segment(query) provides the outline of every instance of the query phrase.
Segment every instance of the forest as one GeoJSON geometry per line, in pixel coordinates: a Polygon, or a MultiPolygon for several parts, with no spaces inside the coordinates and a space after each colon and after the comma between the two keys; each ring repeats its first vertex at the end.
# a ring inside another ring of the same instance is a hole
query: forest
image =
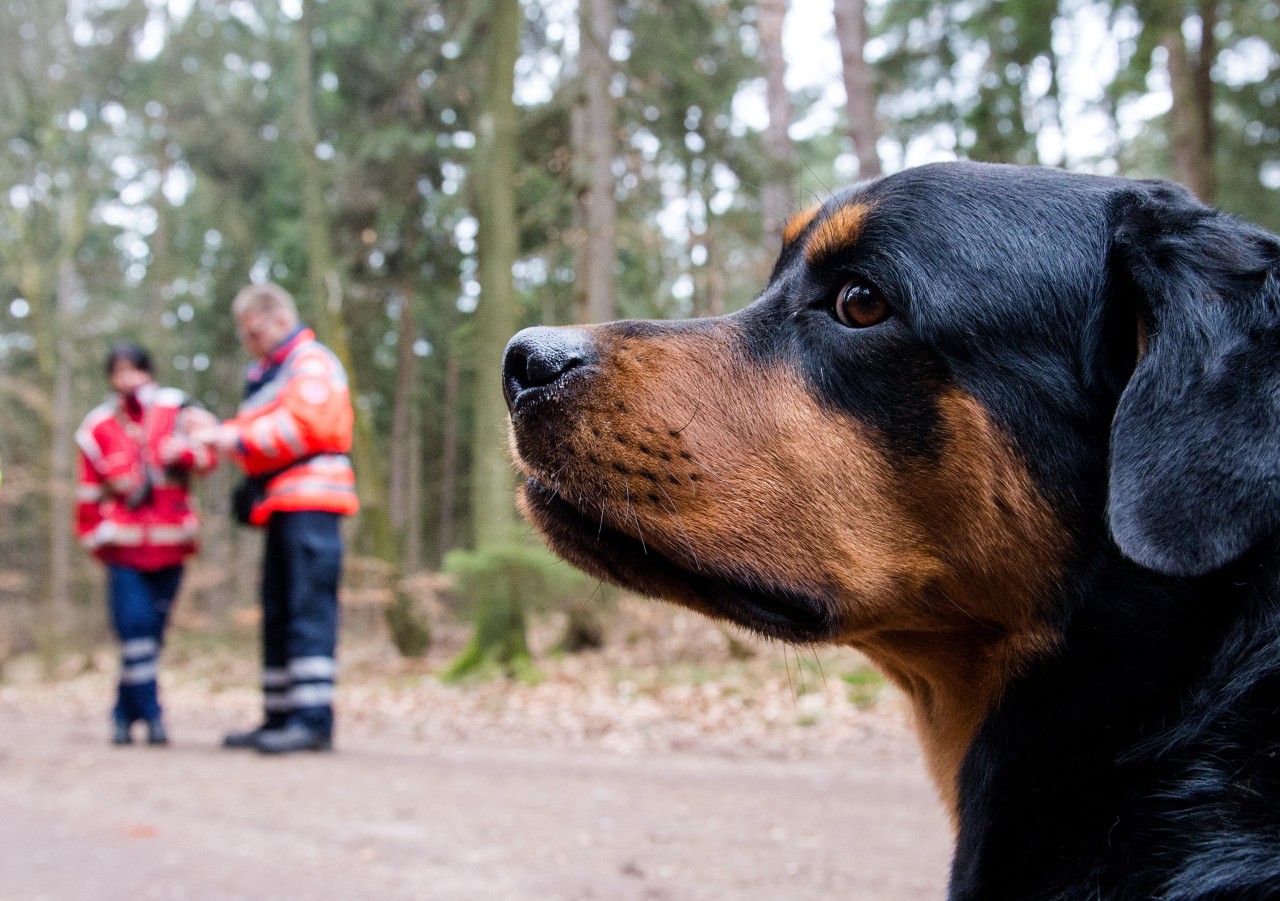
{"type": "MultiPolygon", "coordinates": [[[[132,337],[154,351],[161,383],[179,386],[223,418],[235,413],[246,363],[229,312],[231,298],[249,281],[275,280],[297,296],[304,318],[347,365],[358,412],[354,462],[364,510],[351,525],[343,603],[375,610],[403,655],[422,655],[432,636],[422,590],[442,574],[476,619],[475,637],[452,668],[524,666],[526,614],[553,606],[570,612],[566,646],[592,643],[607,608],[601,586],[554,564],[515,511],[498,362],[507,339],[525,325],[714,315],[746,306],[767,277],[787,217],[848,183],[930,161],[963,158],[1181,181],[1207,202],[1280,231],[1280,3],[1264,0],[470,0],[0,0],[0,528],[0,658],[36,651],[51,658],[91,647],[107,636],[99,568],[74,542],[75,425],[106,393],[101,361],[111,341],[132,337]]],[[[216,625],[253,602],[261,538],[227,515],[234,468],[225,464],[203,483],[204,546],[184,599],[216,625]]]]}

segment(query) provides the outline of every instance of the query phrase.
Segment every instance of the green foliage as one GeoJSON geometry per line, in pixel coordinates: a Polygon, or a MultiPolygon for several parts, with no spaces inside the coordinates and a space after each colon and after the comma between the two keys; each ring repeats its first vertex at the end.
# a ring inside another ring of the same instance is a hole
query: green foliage
{"type": "Polygon", "coordinates": [[[569,602],[588,598],[599,593],[596,581],[553,555],[540,543],[515,542],[476,550],[455,549],[445,556],[443,569],[454,581],[454,593],[462,603],[462,611],[474,617],[481,606],[496,596],[515,596],[528,612],[541,613],[561,609],[569,602]]]}
{"type": "Polygon", "coordinates": [[[868,707],[876,703],[886,684],[882,675],[873,669],[867,668],[861,668],[841,675],[841,679],[848,685],[848,696],[851,703],[860,708],[868,707]]]}
{"type": "Polygon", "coordinates": [[[494,675],[505,675],[527,680],[538,678],[529,657],[525,636],[524,615],[526,611],[544,612],[590,605],[598,587],[593,580],[554,557],[541,545],[514,542],[503,545],[489,546],[474,551],[454,550],[445,557],[444,571],[454,579],[454,592],[476,624],[471,641],[459,657],[452,662],[443,675],[446,680],[478,679],[494,675]]]}
{"type": "Polygon", "coordinates": [[[500,545],[488,545],[474,551],[454,550],[445,558],[445,572],[454,578],[456,591],[470,607],[476,625],[471,640],[460,656],[453,661],[442,675],[446,682],[501,674],[526,680],[535,677],[526,642],[524,610],[529,606],[538,606],[548,600],[563,568],[543,549],[518,543],[500,545]]]}

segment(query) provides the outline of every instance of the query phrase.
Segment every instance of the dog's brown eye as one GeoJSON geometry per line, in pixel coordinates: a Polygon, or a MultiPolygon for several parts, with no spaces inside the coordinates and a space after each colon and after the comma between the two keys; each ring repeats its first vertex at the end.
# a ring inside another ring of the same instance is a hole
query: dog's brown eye
{"type": "Polygon", "coordinates": [[[878,289],[864,281],[855,280],[846,284],[840,291],[836,299],[835,314],[840,323],[850,328],[866,328],[881,323],[889,317],[893,311],[878,289]]]}

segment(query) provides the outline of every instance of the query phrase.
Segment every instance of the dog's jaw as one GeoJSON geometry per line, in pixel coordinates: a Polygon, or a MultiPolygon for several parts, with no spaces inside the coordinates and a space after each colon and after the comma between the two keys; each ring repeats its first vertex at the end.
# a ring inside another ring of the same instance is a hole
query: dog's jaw
{"type": "Polygon", "coordinates": [[[586,572],[639,594],[680,603],[714,618],[733,622],[763,635],[801,644],[832,641],[833,637],[832,600],[823,592],[743,582],[741,574],[720,572],[698,563],[678,562],[645,541],[642,532],[631,535],[592,519],[533,476],[521,488],[517,503],[524,516],[536,525],[554,552],[586,572]]]}

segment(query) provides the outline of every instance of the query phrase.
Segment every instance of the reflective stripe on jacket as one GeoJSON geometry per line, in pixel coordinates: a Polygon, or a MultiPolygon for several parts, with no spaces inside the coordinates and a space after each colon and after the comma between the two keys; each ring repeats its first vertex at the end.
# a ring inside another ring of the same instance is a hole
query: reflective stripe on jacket
{"type": "Polygon", "coordinates": [[[262,377],[249,376],[251,389],[232,424],[239,428],[238,463],[250,477],[278,473],[267,482],[264,500],[254,508],[250,520],[253,525],[265,525],[273,511],[319,510],[349,515],[359,510],[353,470],[347,454],[351,447],[354,417],[346,375],[336,355],[315,339],[314,332],[304,327],[255,367],[262,377]]]}
{"type": "Polygon", "coordinates": [[[128,408],[115,396],[89,413],[75,434],[80,453],[79,479],[76,490],[76,529],[82,545],[106,562],[148,571],[179,564],[197,548],[198,513],[187,486],[188,473],[209,471],[217,462],[211,448],[191,442],[185,435],[217,421],[203,409],[187,405],[187,397],[179,390],[147,384],[136,394],[137,405],[128,408]],[[177,443],[177,461],[163,468],[159,462],[161,445],[177,443]]]}

